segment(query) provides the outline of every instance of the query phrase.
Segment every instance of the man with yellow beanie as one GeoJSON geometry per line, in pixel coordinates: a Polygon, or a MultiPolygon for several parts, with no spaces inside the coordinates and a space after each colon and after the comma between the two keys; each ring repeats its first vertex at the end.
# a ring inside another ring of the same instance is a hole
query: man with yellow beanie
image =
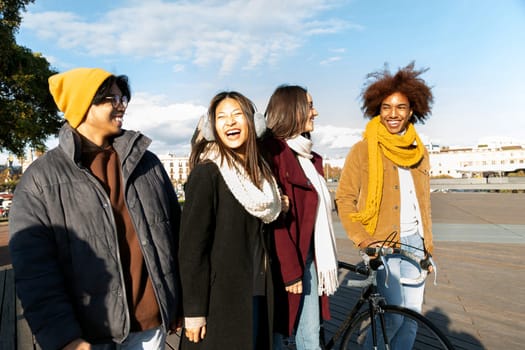
{"type": "Polygon", "coordinates": [[[177,260],[177,249],[180,209],[174,189],[159,159],[147,149],[151,140],[138,132],[122,129],[123,118],[131,95],[127,76],[116,76],[100,68],[78,68],[49,77],[49,90],[66,120],[59,134],[59,145],[35,161],[24,174],[15,192],[9,223],[10,237],[9,245],[15,276],[17,293],[22,303],[25,316],[42,349],[114,349],[117,343],[120,349],[163,349],[167,332],[175,328],[180,318],[180,287],[177,260]]]}
{"type": "MultiPolygon", "coordinates": [[[[336,200],[339,216],[348,236],[359,248],[364,249],[371,246],[392,245],[398,246],[402,243],[402,248],[422,257],[433,250],[430,203],[429,155],[415,129],[414,123],[425,120],[430,113],[433,100],[431,89],[419,76],[427,69],[416,70],[412,63],[392,74],[387,70],[371,73],[362,95],[364,115],[371,119],[367,124],[363,139],[352,147],[346,159],[336,193],[336,200]]],[[[377,271],[377,288],[388,304],[403,306],[420,313],[423,300],[424,282],[414,286],[406,286],[399,282],[401,278],[413,278],[419,274],[418,269],[410,262],[403,259],[398,255],[390,255],[385,258],[387,267],[377,271]],[[389,272],[388,287],[384,286],[389,272]]],[[[417,327],[413,322],[402,317],[387,319],[388,337],[391,349],[412,349],[417,327]]],[[[367,337],[364,349],[373,349],[372,337],[367,337]]]]}

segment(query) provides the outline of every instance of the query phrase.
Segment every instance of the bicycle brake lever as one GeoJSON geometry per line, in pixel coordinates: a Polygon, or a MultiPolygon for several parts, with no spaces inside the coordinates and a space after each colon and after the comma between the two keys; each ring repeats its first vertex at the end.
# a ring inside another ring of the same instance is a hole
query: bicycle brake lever
{"type": "Polygon", "coordinates": [[[434,276],[434,285],[437,285],[437,266],[434,261],[432,257],[429,254],[428,259],[430,263],[433,268],[434,276]]]}
{"type": "Polygon", "coordinates": [[[388,288],[389,272],[389,271],[385,256],[384,255],[380,255],[380,258],[385,270],[385,283],[384,283],[386,288],[388,288]]]}

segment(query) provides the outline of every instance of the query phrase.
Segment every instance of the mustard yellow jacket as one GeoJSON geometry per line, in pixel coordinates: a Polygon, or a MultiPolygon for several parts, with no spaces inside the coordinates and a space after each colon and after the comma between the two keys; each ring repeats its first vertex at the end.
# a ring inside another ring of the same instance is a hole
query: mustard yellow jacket
{"type": "MultiPolygon", "coordinates": [[[[368,171],[369,167],[368,156],[368,146],[366,140],[361,140],[352,147],[345,161],[336,194],[336,202],[339,216],[349,238],[357,245],[371,236],[360,222],[353,222],[348,215],[365,209],[368,189],[368,171]]],[[[373,238],[377,240],[384,240],[394,231],[399,232],[395,240],[399,240],[400,222],[400,197],[398,170],[398,166],[382,154],[384,173],[383,193],[379,210],[377,226],[373,238]]],[[[430,182],[429,173],[430,167],[428,153],[426,149],[423,159],[415,166],[410,169],[413,179],[422,219],[424,244],[427,251],[432,253],[433,248],[431,214],[430,203],[430,182]]]]}

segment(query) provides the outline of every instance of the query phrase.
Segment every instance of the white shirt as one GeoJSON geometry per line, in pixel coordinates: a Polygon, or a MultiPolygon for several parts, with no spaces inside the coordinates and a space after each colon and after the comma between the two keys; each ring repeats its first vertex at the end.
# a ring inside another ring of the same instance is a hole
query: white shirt
{"type": "Polygon", "coordinates": [[[400,198],[401,202],[400,215],[400,236],[403,237],[411,235],[418,232],[422,237],[423,233],[420,210],[412,176],[409,168],[398,167],[398,171],[400,190],[400,198]]]}

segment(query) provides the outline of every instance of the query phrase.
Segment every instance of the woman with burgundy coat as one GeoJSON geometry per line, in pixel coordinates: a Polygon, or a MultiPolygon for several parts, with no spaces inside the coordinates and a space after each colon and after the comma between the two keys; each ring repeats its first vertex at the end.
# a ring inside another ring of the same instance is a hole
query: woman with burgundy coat
{"type": "Polygon", "coordinates": [[[317,116],[310,94],[303,87],[283,85],[277,88],[271,97],[265,113],[269,130],[271,135],[264,140],[264,151],[283,194],[289,198],[289,208],[274,223],[274,256],[272,263],[274,270],[275,310],[275,324],[274,349],[282,349],[282,335],[288,336],[295,334],[296,349],[320,349],[319,337],[321,318],[329,319],[328,296],[334,293],[338,285],[336,247],[331,218],[332,203],[323,175],[322,158],[313,151],[309,133],[314,130],[314,120],[317,116]]]}

